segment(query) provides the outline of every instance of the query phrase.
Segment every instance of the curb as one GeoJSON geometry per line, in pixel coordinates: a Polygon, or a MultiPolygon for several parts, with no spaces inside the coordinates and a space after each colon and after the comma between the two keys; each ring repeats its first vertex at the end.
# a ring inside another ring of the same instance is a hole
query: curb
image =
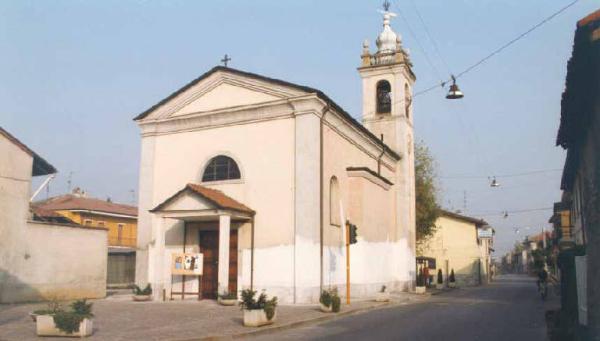
{"type": "MultiPolygon", "coordinates": [[[[237,339],[245,337],[269,334],[310,324],[333,320],[343,317],[383,308],[398,306],[409,302],[412,300],[407,299],[402,301],[381,303],[373,305],[372,306],[345,311],[334,314],[325,314],[322,316],[287,323],[249,331],[229,335],[209,336],[197,339],[188,339],[193,340],[228,340],[237,339]]],[[[179,340],[183,341],[187,340],[179,340]]]]}

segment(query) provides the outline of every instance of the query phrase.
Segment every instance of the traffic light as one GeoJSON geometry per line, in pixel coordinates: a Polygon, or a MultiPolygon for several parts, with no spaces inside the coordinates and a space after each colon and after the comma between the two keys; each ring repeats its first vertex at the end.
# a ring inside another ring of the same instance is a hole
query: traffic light
{"type": "Polygon", "coordinates": [[[357,226],[353,224],[349,224],[349,242],[350,244],[354,244],[357,243],[357,226]]]}

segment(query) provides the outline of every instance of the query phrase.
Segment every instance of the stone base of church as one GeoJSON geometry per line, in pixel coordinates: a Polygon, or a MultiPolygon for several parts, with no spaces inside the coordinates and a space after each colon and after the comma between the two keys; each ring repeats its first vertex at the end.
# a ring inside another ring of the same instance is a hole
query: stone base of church
{"type": "MultiPolygon", "coordinates": [[[[320,287],[317,286],[313,287],[298,288],[288,287],[276,287],[256,288],[259,293],[264,289],[269,297],[276,296],[281,304],[315,304],[319,303],[320,293],[320,287]]],[[[352,299],[358,299],[362,300],[375,298],[377,292],[380,292],[382,286],[386,285],[386,291],[393,293],[398,292],[409,292],[413,285],[413,281],[392,281],[394,282],[357,284],[357,283],[351,284],[351,291],[350,295],[352,299]]],[[[339,295],[345,303],[346,292],[346,284],[339,284],[337,285],[324,285],[324,289],[337,288],[339,295]]]]}

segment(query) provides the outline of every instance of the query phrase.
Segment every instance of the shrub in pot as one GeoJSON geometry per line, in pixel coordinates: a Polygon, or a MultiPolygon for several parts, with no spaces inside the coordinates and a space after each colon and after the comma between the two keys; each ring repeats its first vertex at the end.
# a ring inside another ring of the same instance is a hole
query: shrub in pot
{"type": "Polygon", "coordinates": [[[262,292],[258,297],[258,299],[255,299],[256,291],[249,289],[241,291],[241,301],[240,305],[244,315],[243,316],[244,326],[248,326],[257,327],[273,323],[275,319],[276,315],[277,297],[273,297],[268,301],[266,293],[262,292]]]}
{"type": "Polygon", "coordinates": [[[322,291],[319,299],[321,311],[326,312],[339,312],[341,305],[341,300],[339,296],[336,287],[331,289],[322,291]]]}
{"type": "Polygon", "coordinates": [[[237,302],[237,295],[236,293],[224,292],[223,294],[219,294],[218,297],[218,301],[221,305],[228,306],[232,306],[236,304],[237,302]]]}
{"type": "Polygon", "coordinates": [[[387,289],[385,285],[382,285],[382,286],[379,292],[376,293],[375,301],[378,302],[388,302],[390,299],[390,295],[389,291],[385,290],[387,289]]]}
{"type": "Polygon", "coordinates": [[[449,287],[454,288],[456,287],[456,284],[454,271],[452,268],[449,278],[449,287]]]}
{"type": "Polygon", "coordinates": [[[66,311],[62,309],[57,310],[51,315],[39,315],[36,320],[36,331],[38,336],[78,336],[83,337],[91,335],[93,330],[92,309],[92,303],[88,303],[85,299],[75,301],[70,306],[72,310],[66,311]]]}
{"type": "Polygon", "coordinates": [[[136,301],[148,301],[152,300],[152,289],[150,284],[148,283],[144,289],[142,289],[138,286],[134,284],[133,293],[134,293],[133,300],[136,301]]]}
{"type": "Polygon", "coordinates": [[[416,287],[415,292],[418,294],[423,294],[426,292],[425,279],[422,271],[419,271],[416,281],[416,287]]]}
{"type": "Polygon", "coordinates": [[[33,322],[36,322],[37,316],[42,315],[55,315],[57,311],[63,310],[63,309],[60,303],[57,299],[53,299],[47,303],[47,308],[45,309],[41,309],[35,310],[28,315],[32,318],[33,322]]]}
{"type": "Polygon", "coordinates": [[[441,290],[442,288],[443,290],[443,279],[442,270],[440,269],[438,269],[437,277],[436,288],[441,290]]]}

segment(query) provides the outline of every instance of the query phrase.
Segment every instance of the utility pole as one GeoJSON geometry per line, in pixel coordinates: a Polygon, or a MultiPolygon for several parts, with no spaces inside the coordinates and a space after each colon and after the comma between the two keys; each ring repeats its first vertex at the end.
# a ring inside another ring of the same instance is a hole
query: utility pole
{"type": "Polygon", "coordinates": [[[349,221],[346,221],[345,228],[346,226],[346,304],[349,305],[350,303],[350,225],[349,221]]]}

